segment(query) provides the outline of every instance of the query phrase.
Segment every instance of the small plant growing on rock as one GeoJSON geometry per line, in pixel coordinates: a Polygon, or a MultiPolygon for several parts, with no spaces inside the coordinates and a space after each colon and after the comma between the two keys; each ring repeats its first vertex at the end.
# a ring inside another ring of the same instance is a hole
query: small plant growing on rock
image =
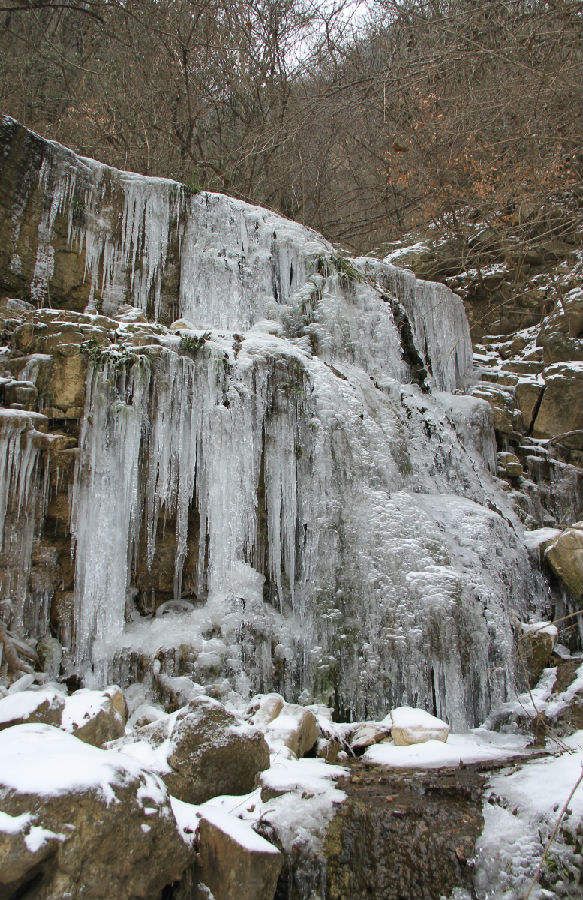
{"type": "Polygon", "coordinates": [[[188,334],[181,337],[180,348],[182,354],[187,355],[195,356],[204,344],[211,336],[211,332],[205,332],[199,336],[188,334]]]}
{"type": "Polygon", "coordinates": [[[349,260],[340,254],[336,253],[329,256],[321,255],[316,260],[316,272],[327,278],[334,274],[338,275],[339,282],[346,285],[351,282],[362,282],[363,276],[349,260]]]}

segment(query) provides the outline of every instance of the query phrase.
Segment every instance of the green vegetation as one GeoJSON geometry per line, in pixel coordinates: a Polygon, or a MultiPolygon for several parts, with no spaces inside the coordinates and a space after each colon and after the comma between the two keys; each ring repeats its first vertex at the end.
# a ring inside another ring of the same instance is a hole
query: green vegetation
{"type": "Polygon", "coordinates": [[[211,336],[211,332],[208,331],[198,336],[189,334],[181,335],[180,350],[183,355],[189,355],[193,357],[197,354],[202,347],[211,336]]]}
{"type": "Polygon", "coordinates": [[[316,258],[315,267],[316,272],[326,278],[336,274],[341,284],[347,285],[352,282],[361,282],[363,277],[350,260],[340,254],[336,253],[328,256],[322,255],[316,258]]]}

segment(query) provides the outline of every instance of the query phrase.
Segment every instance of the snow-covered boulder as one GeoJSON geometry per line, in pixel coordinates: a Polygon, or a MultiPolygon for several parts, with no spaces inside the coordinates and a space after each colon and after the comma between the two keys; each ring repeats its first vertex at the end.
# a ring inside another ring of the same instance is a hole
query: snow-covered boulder
{"type": "Polygon", "coordinates": [[[368,747],[374,744],[381,742],[390,738],[391,730],[390,725],[386,722],[382,723],[370,722],[364,722],[355,729],[350,738],[349,746],[353,752],[362,752],[368,747]]]}
{"type": "Polygon", "coordinates": [[[258,695],[251,700],[248,709],[248,714],[251,715],[251,721],[253,725],[262,728],[266,726],[278,716],[284,705],[284,699],[279,693],[270,693],[263,695],[258,695]]]}
{"type": "Polygon", "coordinates": [[[312,711],[296,704],[284,703],[277,717],[270,721],[265,729],[265,735],[270,746],[273,750],[284,745],[297,758],[301,758],[314,747],[320,734],[320,730],[316,718],[312,711]]]}
{"type": "Polygon", "coordinates": [[[199,850],[197,874],[202,882],[210,888],[213,896],[222,900],[272,900],[282,864],[282,856],[279,850],[255,832],[249,824],[217,808],[205,806],[199,825],[199,850]]]}
{"type": "Polygon", "coordinates": [[[111,686],[102,691],[97,691],[85,689],[78,690],[66,699],[62,720],[62,727],[86,743],[101,747],[106,743],[122,736],[124,732],[128,716],[127,706],[123,693],[117,686],[111,686]]]}
{"type": "Polygon", "coordinates": [[[394,709],[390,716],[392,726],[391,730],[393,739],[396,745],[403,746],[434,740],[447,741],[450,729],[446,723],[434,716],[422,710],[404,706],[394,709]]]}
{"type": "Polygon", "coordinates": [[[0,815],[0,895],[9,897],[20,896],[22,887],[35,876],[34,897],[44,900],[55,897],[86,898],[133,898],[158,896],[164,886],[178,879],[190,862],[192,854],[179,835],[166,790],[160,779],[121,754],[92,747],[59,729],[43,724],[29,724],[6,729],[0,735],[0,801],[3,811],[0,815]]]}
{"type": "Polygon", "coordinates": [[[50,725],[60,725],[62,714],[65,704],[65,697],[59,691],[52,689],[21,691],[10,693],[0,700],[0,730],[26,723],[42,723],[50,725]]]}
{"type": "Polygon", "coordinates": [[[234,716],[220,703],[208,697],[200,697],[191,701],[186,707],[149,725],[136,729],[135,733],[111,745],[141,760],[160,774],[171,794],[188,803],[201,803],[217,795],[247,793],[253,789],[258,773],[269,766],[269,749],[261,732],[234,716]]]}

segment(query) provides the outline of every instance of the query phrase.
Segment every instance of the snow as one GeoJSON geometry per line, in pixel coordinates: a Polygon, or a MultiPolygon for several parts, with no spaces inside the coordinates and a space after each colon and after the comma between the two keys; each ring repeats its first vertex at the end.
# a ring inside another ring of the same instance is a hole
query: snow
{"type": "MultiPolygon", "coordinates": [[[[583,771],[583,731],[563,739],[565,751],[556,756],[532,761],[514,770],[504,771],[490,778],[486,787],[484,807],[484,829],[476,848],[476,874],[477,896],[482,900],[490,897],[511,898],[522,896],[529,887],[559,814],[583,771]]],[[[580,874],[580,856],[569,846],[574,843],[574,833],[583,816],[583,785],[579,785],[569,803],[570,812],[563,821],[564,830],[558,832],[549,851],[553,868],[566,883],[559,895],[570,897],[580,874]]],[[[542,900],[555,895],[537,886],[530,895],[534,900],[542,900]]]]}
{"type": "Polygon", "coordinates": [[[398,746],[393,743],[376,744],[368,748],[363,758],[368,762],[395,768],[438,768],[442,766],[457,766],[461,763],[465,764],[503,759],[523,753],[530,738],[516,735],[508,736],[480,729],[476,729],[464,734],[450,733],[447,743],[434,739],[421,743],[408,746],[398,746]]]}
{"type": "Polygon", "coordinates": [[[261,774],[261,784],[282,794],[265,801],[261,801],[261,788],[243,797],[222,796],[211,799],[199,809],[216,808],[249,822],[267,823],[273,827],[286,852],[293,852],[291,848],[301,846],[317,854],[325,837],[328,824],[335,813],[337,806],[345,800],[346,795],[335,783],[349,773],[342,766],[331,766],[323,760],[312,759],[286,760],[281,755],[273,754],[271,768],[261,774]]]}
{"type": "Polygon", "coordinates": [[[165,798],[165,791],[154,775],[146,772],[130,758],[116,752],[95,748],[56,728],[41,724],[25,724],[0,731],[0,756],[2,763],[0,774],[0,785],[24,794],[37,794],[41,796],[53,796],[72,791],[98,790],[109,803],[115,800],[114,786],[138,777],[147,790],[148,795],[161,801],[165,798]]]}
{"type": "Polygon", "coordinates": [[[27,848],[30,852],[35,853],[49,840],[55,840],[66,841],[66,835],[61,833],[51,831],[40,826],[32,826],[25,838],[25,843],[27,848]]]}
{"type": "Polygon", "coordinates": [[[96,716],[99,711],[103,709],[108,699],[107,691],[99,691],[87,689],[80,689],[68,697],[66,699],[62,717],[62,726],[64,730],[71,732],[75,729],[83,725],[88,720],[96,716]]]}
{"type": "Polygon", "coordinates": [[[556,539],[561,533],[561,529],[547,527],[543,528],[526,531],[524,537],[526,547],[530,550],[537,550],[546,542],[556,539]]]}
{"type": "Polygon", "coordinates": [[[180,836],[189,847],[193,847],[195,842],[200,819],[199,807],[182,801],[175,797],[170,796],[170,802],[180,836]]]}
{"type": "Polygon", "coordinates": [[[541,633],[548,634],[553,640],[555,642],[558,636],[558,627],[548,621],[539,621],[541,622],[520,623],[520,626],[523,633],[541,633]]]}
{"type": "Polygon", "coordinates": [[[384,721],[390,721],[392,727],[403,728],[412,728],[433,729],[447,727],[443,721],[421,709],[403,706],[393,709],[388,717],[384,721]]]}
{"type": "Polygon", "coordinates": [[[251,853],[258,853],[278,855],[279,850],[255,832],[250,825],[220,808],[206,803],[199,807],[200,816],[228,835],[235,841],[251,853]]]}
{"type": "Polygon", "coordinates": [[[341,766],[328,764],[324,760],[318,759],[304,758],[300,760],[286,760],[279,756],[275,756],[269,769],[262,773],[261,782],[264,787],[280,792],[289,791],[309,791],[315,794],[327,794],[330,789],[330,781],[347,776],[349,771],[341,766]]]}
{"type": "Polygon", "coordinates": [[[24,830],[25,827],[30,824],[33,818],[31,814],[26,813],[16,816],[12,816],[0,810],[0,832],[7,834],[15,834],[24,830]]]}
{"type": "Polygon", "coordinates": [[[48,702],[51,709],[57,709],[59,705],[58,701],[62,701],[62,694],[56,691],[49,689],[50,690],[26,691],[20,691],[16,693],[9,694],[0,701],[0,723],[4,723],[19,719],[27,719],[30,715],[36,711],[41,704],[48,702]]]}

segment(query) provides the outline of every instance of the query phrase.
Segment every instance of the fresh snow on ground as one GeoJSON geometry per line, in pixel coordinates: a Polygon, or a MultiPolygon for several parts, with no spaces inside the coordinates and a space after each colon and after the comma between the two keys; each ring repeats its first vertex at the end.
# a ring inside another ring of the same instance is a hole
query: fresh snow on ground
{"type": "MultiPolygon", "coordinates": [[[[485,826],[476,848],[476,881],[479,899],[493,898],[507,900],[523,897],[534,875],[559,815],[583,770],[583,730],[563,740],[567,753],[532,761],[514,770],[504,771],[490,778],[485,792],[484,811],[485,826]]],[[[545,869],[550,878],[558,878],[562,897],[579,897],[580,855],[573,849],[574,833],[583,817],[583,784],[580,784],[569,802],[567,815],[550,847],[545,869]]],[[[545,889],[537,885],[530,894],[530,900],[550,900],[557,895],[554,890],[545,889]]]]}
{"type": "Polygon", "coordinates": [[[522,753],[530,739],[522,735],[505,735],[481,729],[476,729],[466,734],[450,734],[446,743],[434,739],[421,743],[408,746],[398,746],[391,742],[376,744],[368,748],[364,756],[365,761],[390,767],[405,768],[433,768],[502,759],[522,753]]]}

